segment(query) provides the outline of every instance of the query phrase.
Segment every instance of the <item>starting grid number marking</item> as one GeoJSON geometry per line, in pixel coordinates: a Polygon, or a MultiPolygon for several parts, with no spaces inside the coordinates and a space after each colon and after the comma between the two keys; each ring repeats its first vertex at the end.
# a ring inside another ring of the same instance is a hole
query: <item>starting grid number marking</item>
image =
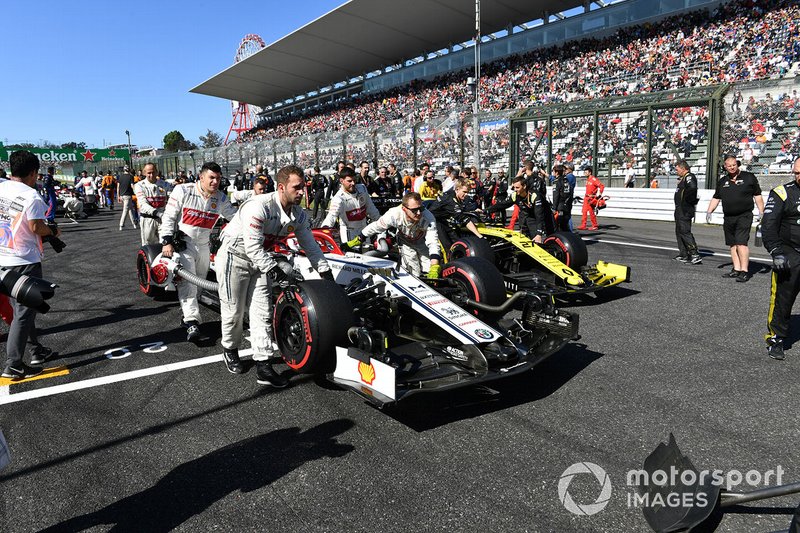
{"type": "MultiPolygon", "coordinates": [[[[103,353],[107,359],[121,359],[130,356],[132,352],[129,350],[128,346],[121,346],[123,347],[112,348],[103,353]]],[[[162,352],[168,349],[167,345],[160,341],[147,343],[138,346],[144,353],[157,353],[162,352]]]]}

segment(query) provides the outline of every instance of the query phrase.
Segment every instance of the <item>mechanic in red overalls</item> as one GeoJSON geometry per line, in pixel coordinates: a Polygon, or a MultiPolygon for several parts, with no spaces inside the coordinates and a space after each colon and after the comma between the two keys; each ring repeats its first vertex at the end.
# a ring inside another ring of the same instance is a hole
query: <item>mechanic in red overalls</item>
{"type": "Polygon", "coordinates": [[[598,198],[602,197],[604,190],[604,185],[597,177],[592,174],[590,167],[587,166],[582,169],[585,171],[587,180],[586,184],[586,188],[583,200],[581,224],[575,229],[582,230],[587,230],[587,213],[591,221],[591,225],[590,230],[598,230],[598,224],[594,208],[598,198]]]}

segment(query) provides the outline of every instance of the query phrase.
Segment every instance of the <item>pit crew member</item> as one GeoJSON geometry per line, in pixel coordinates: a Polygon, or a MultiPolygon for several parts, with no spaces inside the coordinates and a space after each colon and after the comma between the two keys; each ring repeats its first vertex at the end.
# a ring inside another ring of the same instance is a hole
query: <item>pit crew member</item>
{"type": "Polygon", "coordinates": [[[469,180],[458,177],[453,188],[444,193],[440,199],[429,206],[429,210],[436,220],[438,236],[442,243],[445,250],[449,250],[451,246],[458,236],[454,230],[465,227],[478,238],[483,239],[474,223],[466,213],[473,212],[480,212],[476,204],[468,195],[470,188],[469,180]]]}
{"type": "Polygon", "coordinates": [[[345,243],[356,237],[367,225],[367,220],[376,221],[381,216],[371,198],[366,185],[356,182],[354,170],[348,167],[344,167],[339,172],[340,189],[332,198],[327,215],[320,225],[324,227],[331,227],[338,217],[340,225],[340,240],[345,243]]]}
{"type": "Polygon", "coordinates": [[[735,278],[737,282],[746,282],[750,279],[749,268],[749,249],[748,244],[753,217],[752,211],[755,204],[758,208],[759,217],[763,215],[764,209],[764,204],[759,183],[755,175],[749,172],[740,170],[738,160],[733,156],[729,156],[724,159],[723,165],[726,171],[726,175],[719,178],[714,195],[707,209],[706,222],[710,224],[712,213],[722,201],[724,220],[723,229],[726,245],[730,246],[733,267],[731,271],[722,277],[735,278]]]}
{"type": "Polygon", "coordinates": [[[674,259],[687,264],[701,264],[702,260],[694,237],[691,231],[692,220],[695,215],[695,209],[698,202],[697,191],[697,177],[690,172],[689,165],[685,160],[679,160],[675,166],[679,179],[674,197],[675,209],[674,215],[679,253],[674,259]]]}
{"type": "Polygon", "coordinates": [[[585,165],[584,170],[586,173],[586,187],[583,200],[581,225],[576,229],[583,230],[587,230],[587,214],[591,223],[590,230],[594,231],[599,229],[595,212],[595,206],[598,200],[603,194],[605,186],[597,177],[593,175],[591,167],[585,165]]]}
{"type": "Polygon", "coordinates": [[[401,265],[413,275],[419,277],[428,265],[428,278],[438,278],[441,271],[438,236],[435,218],[428,210],[423,207],[420,194],[415,192],[409,192],[402,197],[401,205],[391,208],[376,221],[367,226],[355,237],[348,242],[347,246],[351,248],[359,246],[362,242],[370,237],[386,231],[390,228],[395,228],[397,232],[396,237],[399,244],[401,257],[401,265]]]}
{"type": "Polygon", "coordinates": [[[238,349],[242,341],[245,310],[249,310],[249,323],[258,383],[281,388],[288,386],[288,380],[273,369],[268,360],[273,356],[272,303],[272,283],[286,280],[290,275],[275,258],[271,252],[272,245],[277,239],[293,232],[314,267],[323,278],[334,281],[330,268],[310,230],[308,216],[300,206],[305,190],[302,169],[292,164],[279,170],[276,177],[277,191],[254,196],[242,204],[239,211],[222,232],[222,244],[216,256],[219,266],[219,290],[224,358],[228,370],[233,373],[244,373],[244,368],[239,358],[238,349]]]}
{"type": "Polygon", "coordinates": [[[771,295],[768,316],[768,332],[765,336],[769,356],[778,360],[784,360],[784,340],[788,335],[792,308],[800,289],[800,205],[800,156],[794,160],[792,168],[794,180],[784,185],[778,186],[770,192],[764,211],[762,226],[763,244],[773,259],[773,269],[771,285],[771,295]]]}
{"type": "Polygon", "coordinates": [[[512,183],[514,194],[506,200],[489,207],[486,212],[491,213],[506,209],[513,205],[517,208],[520,230],[538,244],[542,243],[545,236],[550,233],[548,228],[552,228],[552,216],[549,209],[546,209],[543,201],[537,192],[528,189],[529,182],[524,174],[516,176],[512,183]]]}
{"type": "Polygon", "coordinates": [[[169,185],[158,177],[158,173],[155,164],[149,163],[142,168],[142,175],[144,179],[137,182],[134,187],[134,192],[138,202],[140,214],[140,228],[142,245],[159,244],[159,227],[167,202],[169,185]]]}
{"type": "MultiPolygon", "coordinates": [[[[162,219],[162,224],[159,230],[163,256],[169,258],[175,253],[178,234],[180,231],[183,250],[179,250],[181,263],[186,270],[204,279],[209,269],[210,253],[209,243],[211,230],[220,216],[229,220],[234,216],[236,210],[227,197],[219,188],[222,175],[220,166],[214,162],[203,163],[197,182],[177,185],[170,195],[162,219]]],[[[187,341],[198,342],[203,338],[200,329],[201,317],[198,299],[198,286],[184,281],[177,281],[176,286],[183,314],[183,324],[187,331],[187,341]]]]}

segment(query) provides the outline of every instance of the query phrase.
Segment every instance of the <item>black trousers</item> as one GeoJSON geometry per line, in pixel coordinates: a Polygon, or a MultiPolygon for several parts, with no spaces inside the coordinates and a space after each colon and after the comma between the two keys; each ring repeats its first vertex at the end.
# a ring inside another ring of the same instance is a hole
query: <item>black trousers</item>
{"type": "Polygon", "coordinates": [[[557,222],[558,230],[567,232],[571,231],[570,225],[571,217],[571,210],[567,211],[562,211],[563,215],[559,217],[557,222]]]}
{"type": "Polygon", "coordinates": [[[677,210],[675,212],[675,219],[676,235],[680,256],[696,255],[698,251],[695,239],[691,231],[692,220],[695,213],[687,213],[677,210]]]}
{"type": "Polygon", "coordinates": [[[768,336],[776,336],[783,339],[788,336],[792,308],[800,289],[800,253],[789,247],[783,246],[784,252],[789,262],[790,268],[789,272],[780,274],[773,271],[772,277],[770,301],[768,315],[768,336]]]}
{"type": "Polygon", "coordinates": [[[318,212],[322,206],[323,215],[324,213],[324,206],[321,205],[325,198],[325,192],[323,188],[322,190],[318,190],[314,192],[313,198],[314,208],[313,206],[312,221],[317,219],[318,212]]]}

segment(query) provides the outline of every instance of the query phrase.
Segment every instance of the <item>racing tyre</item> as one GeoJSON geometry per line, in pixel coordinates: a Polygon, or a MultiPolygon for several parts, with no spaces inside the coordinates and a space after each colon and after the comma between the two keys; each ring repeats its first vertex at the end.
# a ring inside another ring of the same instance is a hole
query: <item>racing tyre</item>
{"type": "Polygon", "coordinates": [[[542,246],[551,254],[573,270],[577,270],[584,266],[588,263],[588,252],[585,244],[579,235],[569,232],[556,232],[545,238],[542,246]]]}
{"type": "Polygon", "coordinates": [[[146,295],[153,298],[164,295],[166,291],[164,289],[153,284],[152,279],[151,265],[153,260],[157,257],[161,250],[157,245],[146,245],[139,250],[137,256],[137,274],[140,290],[146,295]]]}
{"type": "MultiPolygon", "coordinates": [[[[471,256],[458,259],[446,264],[442,271],[442,277],[454,280],[467,297],[475,301],[495,306],[503,303],[506,299],[506,292],[503,277],[499,270],[491,263],[480,257],[471,256]]],[[[479,312],[474,310],[474,314],[479,315],[479,312]]]]}
{"type": "Polygon", "coordinates": [[[347,330],[357,323],[351,303],[344,290],[335,283],[325,280],[307,280],[286,289],[279,295],[275,304],[273,324],[275,337],[282,357],[288,366],[297,372],[304,373],[323,373],[332,372],[335,366],[335,346],[348,346],[347,330]]]}
{"type": "Polygon", "coordinates": [[[480,239],[473,234],[460,236],[450,247],[450,259],[454,260],[466,257],[479,257],[486,260],[492,264],[495,262],[494,252],[489,243],[488,239],[480,239]]]}

